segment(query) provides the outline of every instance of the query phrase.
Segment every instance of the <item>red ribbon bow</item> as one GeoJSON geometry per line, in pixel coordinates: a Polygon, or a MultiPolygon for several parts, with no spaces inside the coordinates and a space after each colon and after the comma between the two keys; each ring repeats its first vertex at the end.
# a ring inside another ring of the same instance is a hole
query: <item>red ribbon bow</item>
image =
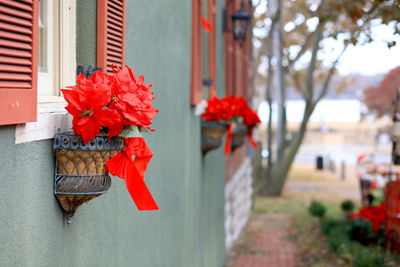
{"type": "Polygon", "coordinates": [[[252,137],[252,134],[253,130],[254,129],[250,128],[248,130],[248,135],[247,135],[250,142],[253,148],[254,149],[258,148],[257,147],[257,144],[252,137]]]}
{"type": "Polygon", "coordinates": [[[228,127],[228,131],[225,147],[224,154],[227,155],[230,153],[231,149],[232,132],[232,123],[229,123],[228,127]]]}
{"type": "MultiPolygon", "coordinates": [[[[225,147],[224,154],[227,155],[230,153],[231,149],[231,143],[233,132],[232,127],[232,123],[229,123],[228,128],[228,132],[225,147]]],[[[253,128],[248,128],[248,131],[247,136],[250,142],[250,143],[254,149],[257,148],[257,144],[252,137],[253,128]]]]}
{"type": "Polygon", "coordinates": [[[140,137],[135,137],[131,138],[124,138],[126,147],[123,151],[121,151],[107,161],[106,166],[109,172],[113,175],[125,180],[127,188],[134,202],[139,210],[157,210],[159,209],[151,194],[144,181],[144,177],[147,166],[151,159],[153,154],[146,144],[144,138],[140,137]],[[135,155],[135,159],[131,160],[133,155],[135,155]]]}

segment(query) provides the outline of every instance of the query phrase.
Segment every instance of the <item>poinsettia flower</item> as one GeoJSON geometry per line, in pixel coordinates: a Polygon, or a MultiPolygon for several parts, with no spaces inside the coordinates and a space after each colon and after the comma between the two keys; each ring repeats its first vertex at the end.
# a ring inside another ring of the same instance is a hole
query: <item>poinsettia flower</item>
{"type": "Polygon", "coordinates": [[[248,109],[248,105],[247,102],[243,97],[239,97],[227,96],[225,99],[229,104],[230,107],[227,112],[229,117],[232,118],[236,116],[240,116],[247,107],[248,109]]]}
{"type": "Polygon", "coordinates": [[[206,121],[213,121],[226,120],[227,115],[226,112],[229,107],[229,106],[228,102],[224,101],[223,100],[216,97],[212,97],[214,98],[207,100],[207,103],[206,112],[201,115],[206,121]]]}
{"type": "Polygon", "coordinates": [[[102,126],[110,126],[122,119],[116,111],[105,108],[111,99],[111,92],[110,85],[111,81],[108,75],[97,71],[90,79],[86,78],[82,73],[77,78],[78,85],[69,87],[71,89],[62,89],[65,99],[68,103],[66,109],[73,117],[73,129],[76,134],[81,135],[85,144],[94,138],[98,135],[102,126]]]}
{"type": "Polygon", "coordinates": [[[111,97],[112,101],[108,108],[117,110],[123,117],[125,125],[132,125],[141,126],[150,129],[151,121],[157,113],[159,111],[154,109],[152,102],[154,98],[153,94],[150,90],[151,85],[145,85],[143,82],[145,77],[141,76],[137,80],[132,70],[127,65],[125,69],[113,68],[115,76],[111,90],[111,97]]]}
{"type": "Polygon", "coordinates": [[[244,125],[245,124],[249,127],[253,127],[259,123],[261,122],[256,112],[250,108],[248,108],[244,110],[242,118],[243,118],[244,125]]]}
{"type": "Polygon", "coordinates": [[[362,217],[372,222],[372,228],[374,231],[378,231],[383,223],[385,222],[386,218],[386,208],[384,202],[383,202],[378,206],[367,206],[360,209],[359,212],[351,215],[352,218],[358,218],[362,217]]]}

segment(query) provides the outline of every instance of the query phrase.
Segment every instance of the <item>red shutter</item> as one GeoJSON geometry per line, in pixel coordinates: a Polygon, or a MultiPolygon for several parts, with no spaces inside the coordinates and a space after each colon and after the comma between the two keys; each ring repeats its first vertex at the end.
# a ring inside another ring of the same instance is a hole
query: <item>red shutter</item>
{"type": "Polygon", "coordinates": [[[191,68],[191,104],[193,105],[197,104],[201,101],[202,97],[202,84],[203,80],[202,69],[202,33],[201,19],[202,13],[202,0],[192,0],[192,35],[191,68]]]}
{"type": "Polygon", "coordinates": [[[29,122],[30,121],[36,121],[37,109],[37,68],[38,63],[37,59],[38,55],[38,0],[1,0],[0,9],[0,125],[29,122]]]}
{"type": "Polygon", "coordinates": [[[213,27],[213,31],[209,32],[209,66],[210,78],[212,82],[209,93],[210,97],[211,97],[215,96],[216,92],[215,87],[216,89],[216,37],[215,39],[216,33],[216,18],[215,20],[216,12],[216,7],[215,0],[209,0],[209,17],[210,23],[213,27]]]}
{"type": "Polygon", "coordinates": [[[97,67],[101,67],[103,72],[112,72],[111,66],[114,65],[121,67],[125,65],[125,41],[126,9],[126,0],[98,0],[97,27],[97,67]]]}
{"type": "Polygon", "coordinates": [[[231,17],[235,9],[235,1],[226,0],[225,5],[227,8],[226,13],[227,11],[226,24],[227,30],[224,34],[225,44],[225,91],[226,95],[234,95],[234,86],[233,82],[234,78],[234,41],[232,31],[233,27],[231,17]]]}

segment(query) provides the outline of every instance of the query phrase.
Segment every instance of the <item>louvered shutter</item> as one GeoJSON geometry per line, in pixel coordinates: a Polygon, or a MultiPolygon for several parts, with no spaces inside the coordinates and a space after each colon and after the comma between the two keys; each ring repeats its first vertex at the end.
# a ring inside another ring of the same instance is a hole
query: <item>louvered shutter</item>
{"type": "Polygon", "coordinates": [[[193,105],[197,104],[201,101],[202,97],[202,84],[203,80],[202,69],[203,68],[202,61],[202,28],[201,24],[202,8],[202,0],[192,0],[192,40],[191,63],[191,104],[193,105]]]}
{"type": "Polygon", "coordinates": [[[102,71],[112,73],[111,67],[113,64],[120,67],[124,66],[125,62],[125,36],[126,14],[126,0],[98,0],[97,29],[97,67],[102,68],[102,71]]]}
{"type": "Polygon", "coordinates": [[[209,65],[210,79],[212,80],[212,84],[210,87],[210,93],[209,91],[210,97],[211,97],[215,96],[216,92],[215,87],[216,89],[216,37],[215,39],[216,33],[216,7],[215,0],[209,0],[209,19],[213,29],[214,30],[209,33],[209,65]]]}
{"type": "Polygon", "coordinates": [[[36,121],[37,109],[37,72],[38,64],[37,60],[38,54],[38,0],[1,0],[0,3],[0,125],[29,122],[27,121],[36,121]]]}
{"type": "Polygon", "coordinates": [[[228,0],[226,0],[227,12],[227,17],[225,23],[226,23],[227,31],[224,32],[225,47],[225,95],[234,95],[234,76],[235,78],[234,72],[235,68],[234,55],[234,41],[232,32],[233,24],[231,19],[230,19],[236,7],[235,5],[235,1],[231,2],[228,6],[228,0]]]}

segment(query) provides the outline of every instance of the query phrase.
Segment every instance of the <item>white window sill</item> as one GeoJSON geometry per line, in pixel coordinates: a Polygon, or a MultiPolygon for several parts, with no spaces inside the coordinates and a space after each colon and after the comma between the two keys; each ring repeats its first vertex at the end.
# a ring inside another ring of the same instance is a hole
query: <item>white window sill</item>
{"type": "Polygon", "coordinates": [[[62,97],[53,96],[49,96],[45,97],[39,96],[38,103],[38,107],[37,122],[30,122],[22,124],[17,124],[15,134],[15,144],[19,144],[23,143],[54,138],[56,132],[59,128],[62,131],[70,131],[72,124],[72,116],[66,112],[65,108],[64,108],[67,104],[62,97]]]}

